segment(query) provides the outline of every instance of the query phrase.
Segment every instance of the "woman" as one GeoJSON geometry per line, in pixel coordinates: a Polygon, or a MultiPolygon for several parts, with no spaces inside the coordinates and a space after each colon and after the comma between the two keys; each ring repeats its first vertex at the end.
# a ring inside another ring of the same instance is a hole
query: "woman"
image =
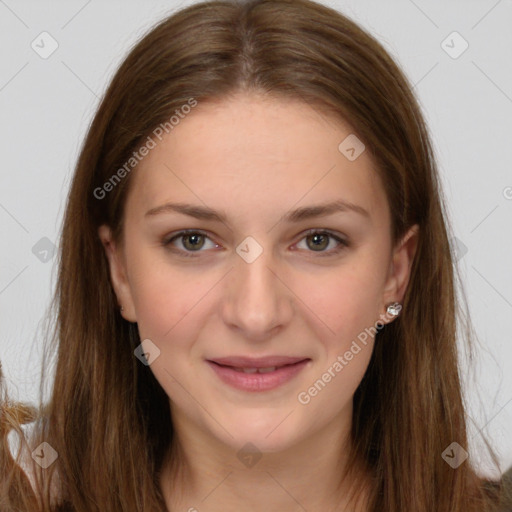
{"type": "Polygon", "coordinates": [[[129,54],[113,79],[88,132],[72,182],[63,225],[57,293],[56,374],[51,402],[36,412],[4,402],[2,421],[2,510],[138,511],[143,510],[297,510],[467,512],[497,510],[500,485],[482,480],[470,463],[457,357],[455,275],[443,198],[426,126],[407,79],[378,42],[340,13],[307,0],[205,2],[179,11],[149,32],[129,54]],[[9,455],[6,433],[38,418],[23,460],[30,483],[9,455]]]}

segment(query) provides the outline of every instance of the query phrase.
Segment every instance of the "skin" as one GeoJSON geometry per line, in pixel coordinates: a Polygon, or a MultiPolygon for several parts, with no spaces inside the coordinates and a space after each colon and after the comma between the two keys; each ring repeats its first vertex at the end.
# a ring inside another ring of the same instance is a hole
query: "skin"
{"type": "Polygon", "coordinates": [[[153,149],[134,172],[127,202],[123,243],[115,245],[107,225],[98,230],[110,264],[112,283],[126,321],[137,322],[141,340],[150,339],[161,352],[149,367],[169,397],[175,433],[174,456],[179,458],[179,472],[165,464],[160,480],[169,511],[346,510],[346,493],[350,482],[339,482],[348,447],[353,395],[366,371],[375,340],[371,336],[358,353],[305,405],[298,401],[298,394],[309,389],[349,348],[358,335],[384,317],[387,305],[404,298],[417,242],[417,225],[395,247],[391,246],[389,205],[368,150],[351,162],[337,148],[352,131],[349,124],[330,117],[304,103],[260,96],[254,93],[241,93],[219,102],[200,104],[153,149]],[[311,358],[307,366],[290,381],[274,390],[253,393],[233,389],[221,381],[204,360],[229,355],[285,355],[311,358]],[[369,218],[349,210],[292,224],[280,219],[292,209],[340,199],[354,203],[368,210],[369,218]],[[185,202],[224,211],[228,221],[199,220],[172,211],[145,218],[145,212],[168,202],[185,202]],[[264,251],[249,264],[235,250],[247,236],[252,236],[264,251]],[[306,229],[328,230],[350,243],[335,255],[338,244],[334,238],[321,238],[317,247],[306,229]],[[254,466],[248,468],[236,454],[250,441],[262,456],[254,466]],[[168,248],[161,244],[185,228],[205,231],[207,238],[177,238],[168,248]]]}

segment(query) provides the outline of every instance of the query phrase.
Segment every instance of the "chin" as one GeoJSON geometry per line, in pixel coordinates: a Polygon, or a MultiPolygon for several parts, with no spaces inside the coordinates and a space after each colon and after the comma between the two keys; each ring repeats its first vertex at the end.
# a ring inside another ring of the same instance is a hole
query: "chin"
{"type": "Polygon", "coordinates": [[[264,411],[260,409],[251,411],[239,412],[236,416],[235,421],[227,421],[223,424],[231,436],[221,429],[222,441],[238,452],[242,448],[249,443],[255,446],[260,453],[271,453],[280,452],[288,449],[301,440],[301,432],[296,424],[296,419],[293,413],[287,417],[291,410],[281,411],[264,411]]]}

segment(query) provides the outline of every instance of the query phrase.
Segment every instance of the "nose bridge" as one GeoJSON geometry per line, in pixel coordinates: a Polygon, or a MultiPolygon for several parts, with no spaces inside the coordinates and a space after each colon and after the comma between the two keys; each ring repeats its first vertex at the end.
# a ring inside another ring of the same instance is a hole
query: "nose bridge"
{"type": "Polygon", "coordinates": [[[225,321],[240,328],[247,337],[261,337],[273,330],[277,326],[287,322],[291,313],[290,300],[287,287],[282,283],[279,274],[279,264],[274,257],[273,251],[260,244],[252,237],[247,237],[236,249],[238,256],[229,278],[227,303],[224,310],[226,316],[225,321]]]}

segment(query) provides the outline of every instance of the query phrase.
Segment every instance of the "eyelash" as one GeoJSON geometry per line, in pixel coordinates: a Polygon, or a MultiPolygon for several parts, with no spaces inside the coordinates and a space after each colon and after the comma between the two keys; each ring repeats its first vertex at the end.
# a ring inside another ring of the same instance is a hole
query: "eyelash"
{"type": "MultiPolygon", "coordinates": [[[[312,253],[316,252],[319,257],[327,257],[334,256],[350,246],[349,242],[326,230],[312,229],[306,232],[299,242],[311,235],[319,234],[322,235],[326,235],[338,242],[338,246],[336,248],[329,251],[306,251],[312,253]]],[[[187,235],[191,235],[198,234],[210,238],[206,233],[200,230],[184,230],[162,241],[162,245],[173,252],[175,252],[185,257],[197,257],[200,255],[195,253],[205,252],[201,250],[195,251],[188,251],[176,248],[171,246],[172,242],[187,235]]]]}

